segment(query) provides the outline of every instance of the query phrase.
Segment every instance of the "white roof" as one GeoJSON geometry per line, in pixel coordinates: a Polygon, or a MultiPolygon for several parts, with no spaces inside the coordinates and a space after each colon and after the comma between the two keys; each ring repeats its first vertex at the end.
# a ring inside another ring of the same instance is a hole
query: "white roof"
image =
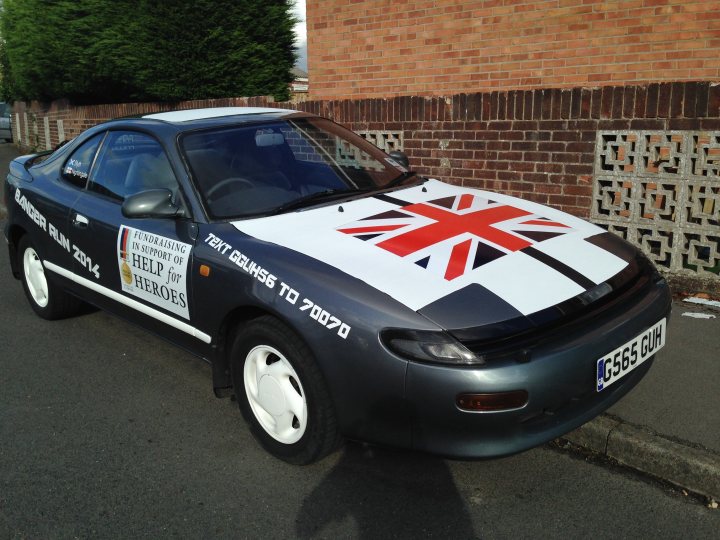
{"type": "Polygon", "coordinates": [[[214,108],[209,108],[191,109],[157,113],[143,116],[143,118],[156,119],[171,122],[178,122],[226,116],[255,114],[268,113],[275,113],[283,111],[290,112],[294,112],[286,109],[254,107],[218,107],[214,108]]]}

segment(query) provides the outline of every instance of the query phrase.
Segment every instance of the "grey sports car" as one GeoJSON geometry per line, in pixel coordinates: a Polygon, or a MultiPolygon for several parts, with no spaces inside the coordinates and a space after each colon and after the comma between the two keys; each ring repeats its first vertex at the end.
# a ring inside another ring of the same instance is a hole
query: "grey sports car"
{"type": "Polygon", "coordinates": [[[648,372],[655,354],[664,344],[671,297],[666,283],[640,251],[603,229],[558,210],[504,195],[444,183],[412,173],[403,154],[388,155],[332,121],[308,114],[278,109],[220,108],[168,112],[111,121],[94,127],[53,152],[19,157],[11,164],[4,191],[9,214],[5,227],[14,276],[20,279],[33,311],[49,320],[72,315],[84,301],[128,319],[210,362],[217,396],[234,395],[255,437],[273,455],[298,465],[320,459],[348,438],[460,457],[494,457],[522,451],[562,435],[601,413],[626,393],[648,372]]]}

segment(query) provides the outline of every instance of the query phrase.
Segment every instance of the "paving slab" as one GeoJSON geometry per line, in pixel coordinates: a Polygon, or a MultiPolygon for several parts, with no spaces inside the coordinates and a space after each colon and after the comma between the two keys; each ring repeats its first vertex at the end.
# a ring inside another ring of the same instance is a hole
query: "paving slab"
{"type": "Polygon", "coordinates": [[[609,413],[631,423],[644,426],[671,439],[677,439],[690,442],[720,453],[720,308],[675,300],[668,328],[666,346],[657,356],[651,369],[642,381],[630,393],[609,409],[609,413]],[[697,318],[688,316],[683,313],[693,313],[718,316],[711,318],[697,318]]]}

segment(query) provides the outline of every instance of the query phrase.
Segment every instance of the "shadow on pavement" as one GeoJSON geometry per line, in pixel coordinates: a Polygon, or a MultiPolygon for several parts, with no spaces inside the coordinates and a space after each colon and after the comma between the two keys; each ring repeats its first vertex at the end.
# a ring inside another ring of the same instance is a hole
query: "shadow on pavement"
{"type": "Polygon", "coordinates": [[[296,520],[296,535],[300,538],[323,536],[350,536],[364,538],[380,538],[398,535],[402,537],[417,538],[425,537],[476,538],[469,514],[457,489],[449,469],[443,460],[435,457],[376,448],[348,442],[338,463],[304,501],[296,520]],[[354,522],[355,530],[347,531],[348,522],[354,522]]]}

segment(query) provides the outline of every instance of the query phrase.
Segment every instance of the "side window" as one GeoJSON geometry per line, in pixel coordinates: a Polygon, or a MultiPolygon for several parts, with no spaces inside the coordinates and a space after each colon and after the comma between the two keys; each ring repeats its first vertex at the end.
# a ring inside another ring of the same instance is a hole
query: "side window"
{"type": "Polygon", "coordinates": [[[168,159],[162,147],[157,140],[146,134],[128,131],[110,131],[99,154],[88,188],[90,190],[120,201],[132,194],[151,189],[168,189],[175,195],[178,189],[178,185],[168,159]]]}
{"type": "Polygon", "coordinates": [[[87,182],[98,147],[104,135],[104,132],[93,137],[84,143],[74,151],[64,164],[61,174],[63,179],[80,188],[84,188],[87,182]]]}

